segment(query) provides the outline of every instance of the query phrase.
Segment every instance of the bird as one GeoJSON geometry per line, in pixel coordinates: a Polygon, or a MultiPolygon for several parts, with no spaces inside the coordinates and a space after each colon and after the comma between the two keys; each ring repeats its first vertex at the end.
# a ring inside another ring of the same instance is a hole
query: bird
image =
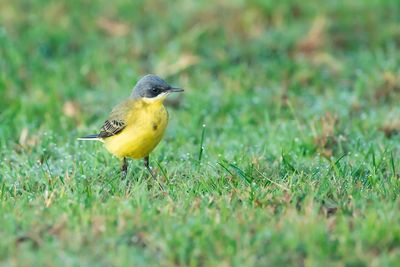
{"type": "Polygon", "coordinates": [[[135,85],[129,98],[114,107],[111,111],[107,119],[97,134],[93,134],[78,138],[78,140],[94,140],[102,142],[107,150],[113,155],[117,157],[121,160],[121,173],[123,178],[127,176],[128,165],[127,158],[140,159],[144,159],[144,165],[154,179],[157,180],[150,167],[149,160],[149,156],[161,140],[167,127],[169,116],[164,104],[166,97],[172,93],[185,91],[183,89],[169,85],[166,81],[154,74],[147,74],[140,79],[135,85]]]}

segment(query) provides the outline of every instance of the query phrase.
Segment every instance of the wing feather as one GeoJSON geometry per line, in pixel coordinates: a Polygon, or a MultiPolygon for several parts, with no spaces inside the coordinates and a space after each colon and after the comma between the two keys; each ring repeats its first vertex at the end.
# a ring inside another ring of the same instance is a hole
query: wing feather
{"type": "Polygon", "coordinates": [[[98,137],[103,138],[105,138],[113,136],[121,132],[126,126],[126,118],[128,114],[132,109],[134,105],[134,103],[130,100],[123,102],[115,107],[113,109],[110,114],[109,118],[105,121],[98,135],[98,137]]]}
{"type": "Polygon", "coordinates": [[[106,120],[102,128],[101,129],[99,134],[98,137],[103,138],[109,137],[117,134],[123,130],[126,126],[126,123],[122,120],[106,120]]]}

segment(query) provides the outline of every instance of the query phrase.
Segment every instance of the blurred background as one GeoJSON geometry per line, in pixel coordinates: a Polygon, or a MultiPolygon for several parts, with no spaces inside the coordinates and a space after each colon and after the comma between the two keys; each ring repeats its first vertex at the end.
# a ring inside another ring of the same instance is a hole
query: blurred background
{"type": "Polygon", "coordinates": [[[341,266],[394,266],[399,262],[400,218],[399,212],[400,98],[400,0],[335,0],[327,1],[219,0],[215,1],[107,0],[0,0],[0,250],[0,262],[42,266],[100,264],[110,266],[135,260],[139,265],[190,266],[254,266],[290,266],[323,266],[332,261],[341,266]],[[170,122],[165,138],[151,155],[152,163],[166,189],[163,193],[149,182],[140,162],[132,161],[128,182],[120,179],[118,160],[106,152],[99,143],[76,142],[76,137],[97,132],[113,106],[127,97],[137,80],[146,73],[154,73],[187,91],[168,100],[170,122]]]}

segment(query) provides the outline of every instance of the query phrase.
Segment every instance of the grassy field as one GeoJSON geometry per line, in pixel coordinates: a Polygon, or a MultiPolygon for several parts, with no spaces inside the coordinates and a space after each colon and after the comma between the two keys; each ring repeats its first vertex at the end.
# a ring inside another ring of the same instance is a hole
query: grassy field
{"type": "Polygon", "coordinates": [[[46,1],[2,0],[0,7],[0,266],[369,266],[399,266],[400,256],[400,6],[397,0],[311,1],[120,1],[46,1]],[[165,193],[152,181],[139,161],[131,161],[127,180],[120,180],[118,160],[106,152],[100,143],[78,142],[76,137],[97,132],[113,106],[128,96],[136,81],[145,73],[156,73],[172,84],[185,88],[187,92],[168,101],[170,123],[164,140],[151,155],[151,163],[165,189],[165,193]]]}

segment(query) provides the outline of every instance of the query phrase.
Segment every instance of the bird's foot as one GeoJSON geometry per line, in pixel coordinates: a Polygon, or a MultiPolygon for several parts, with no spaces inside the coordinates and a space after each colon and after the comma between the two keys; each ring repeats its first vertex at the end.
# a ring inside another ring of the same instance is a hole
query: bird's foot
{"type": "Polygon", "coordinates": [[[165,189],[164,188],[153,172],[149,164],[149,156],[148,156],[144,158],[144,164],[146,168],[152,177],[154,181],[158,184],[161,190],[165,192],[165,189]]]}

